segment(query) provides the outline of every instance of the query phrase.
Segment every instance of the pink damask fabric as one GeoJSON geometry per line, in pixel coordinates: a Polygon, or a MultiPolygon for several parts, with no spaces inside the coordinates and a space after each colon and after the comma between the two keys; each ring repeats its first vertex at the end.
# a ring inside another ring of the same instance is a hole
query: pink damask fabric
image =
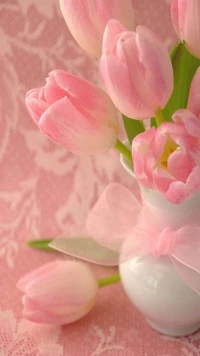
{"type": "MultiPolygon", "coordinates": [[[[87,158],[77,158],[52,142],[40,133],[28,116],[24,103],[24,94],[28,89],[42,85],[48,72],[57,68],[64,69],[94,82],[98,81],[97,71],[98,63],[86,55],[76,44],[71,37],[60,14],[58,0],[0,0],[0,170],[1,174],[0,187],[0,356],[116,356],[200,356],[200,332],[187,338],[171,339],[158,334],[147,325],[143,318],[126,297],[120,284],[99,290],[96,306],[84,319],[72,325],[62,327],[40,326],[21,319],[21,294],[15,287],[18,279],[27,272],[55,258],[66,258],[61,255],[35,251],[26,247],[25,241],[35,238],[47,238],[57,236],[66,236],[83,233],[82,227],[87,213],[107,184],[113,181],[135,186],[134,182],[121,167],[117,153],[111,150],[108,154],[87,158]]],[[[137,22],[149,26],[158,32],[169,46],[174,35],[170,23],[169,0],[133,0],[137,22]]],[[[98,277],[113,273],[113,269],[94,268],[98,277]]]]}

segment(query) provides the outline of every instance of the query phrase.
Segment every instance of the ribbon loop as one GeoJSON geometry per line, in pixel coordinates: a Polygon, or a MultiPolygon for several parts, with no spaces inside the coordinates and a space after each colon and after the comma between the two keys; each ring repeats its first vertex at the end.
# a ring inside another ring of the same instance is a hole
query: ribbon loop
{"type": "Polygon", "coordinates": [[[158,234],[158,236],[155,248],[153,252],[153,256],[154,254],[157,258],[158,257],[162,255],[170,255],[176,243],[176,232],[169,229],[170,228],[166,228],[158,234]]]}

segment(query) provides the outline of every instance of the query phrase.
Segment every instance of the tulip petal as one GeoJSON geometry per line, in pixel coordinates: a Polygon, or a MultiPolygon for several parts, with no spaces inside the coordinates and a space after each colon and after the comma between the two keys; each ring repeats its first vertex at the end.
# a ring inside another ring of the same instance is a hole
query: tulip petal
{"type": "Polygon", "coordinates": [[[200,136],[200,119],[197,118],[194,113],[188,110],[184,109],[180,109],[173,114],[173,121],[179,123],[183,123],[187,131],[191,136],[198,137],[200,136]]]}
{"type": "Polygon", "coordinates": [[[71,33],[74,38],[81,47],[88,53],[93,56],[100,56],[101,52],[101,35],[103,31],[102,25],[98,29],[99,22],[97,18],[97,15],[94,10],[94,6],[91,6],[91,1],[89,0],[81,1],[83,0],[60,0],[60,6],[62,14],[71,33]]]}
{"type": "Polygon", "coordinates": [[[155,115],[158,110],[164,107],[173,91],[173,71],[171,61],[168,53],[165,47],[150,30],[141,26],[137,27],[136,32],[124,31],[117,25],[115,21],[110,21],[105,31],[105,45],[103,48],[103,53],[101,58],[100,69],[101,75],[103,79],[105,87],[109,95],[116,106],[122,113],[130,118],[139,119],[148,118],[155,115]],[[114,38],[115,33],[117,34],[114,38]]]}
{"type": "Polygon", "coordinates": [[[188,196],[192,195],[193,193],[199,189],[200,189],[200,167],[195,167],[189,176],[187,180],[187,186],[188,196]]]}
{"type": "Polygon", "coordinates": [[[118,20],[112,19],[107,23],[107,25],[104,32],[103,39],[102,49],[103,53],[110,52],[108,53],[112,53],[112,50],[114,49],[117,36],[127,30],[126,29],[118,20]],[[113,49],[111,46],[111,45],[113,45],[113,49]]]}
{"type": "Polygon", "coordinates": [[[90,305],[83,307],[85,308],[78,309],[74,312],[67,314],[67,313],[63,315],[58,315],[43,311],[44,310],[30,311],[23,311],[23,317],[30,321],[43,324],[62,325],[70,324],[79,320],[87,314],[92,308],[94,304],[94,303],[88,304],[90,305]]]}
{"type": "Polygon", "coordinates": [[[127,0],[124,2],[120,0],[105,0],[101,1],[97,0],[75,0],[60,0],[60,4],[61,10],[67,25],[72,35],[81,47],[87,52],[92,55],[97,57],[101,55],[102,39],[104,30],[106,25],[110,19],[115,19],[119,21],[126,27],[132,30],[134,29],[134,14],[131,2],[130,0],[127,0]]]}
{"type": "Polygon", "coordinates": [[[165,196],[169,202],[170,202],[173,204],[179,204],[183,202],[186,198],[185,189],[185,185],[183,182],[175,181],[170,184],[169,188],[165,194],[165,196]]]}
{"type": "Polygon", "coordinates": [[[187,108],[192,112],[193,112],[196,117],[200,119],[200,67],[199,67],[196,72],[191,84],[190,89],[188,103],[187,108]]]}
{"type": "Polygon", "coordinates": [[[154,184],[153,184],[155,188],[163,194],[164,194],[168,191],[169,187],[175,180],[167,171],[159,167],[158,167],[154,170],[153,175],[153,180],[154,184]]]}
{"type": "Polygon", "coordinates": [[[62,89],[57,86],[47,85],[49,86],[44,87],[44,93],[46,101],[49,105],[50,105],[68,95],[67,94],[63,89],[62,89]]]}
{"type": "Polygon", "coordinates": [[[48,273],[44,275],[39,275],[27,284],[26,293],[29,298],[35,302],[41,305],[43,304],[49,306],[49,305],[53,306],[62,304],[79,305],[87,303],[90,299],[95,297],[97,290],[97,283],[90,268],[82,263],[73,261],[59,261],[55,268],[48,273]]]}
{"type": "Polygon", "coordinates": [[[180,38],[182,41],[184,38],[184,31],[185,15],[188,10],[188,5],[190,0],[171,0],[171,16],[173,25],[175,30],[177,34],[180,38]]]}
{"type": "Polygon", "coordinates": [[[61,70],[54,71],[54,76],[56,83],[59,88],[63,89],[69,99],[72,103],[82,114],[87,116],[87,113],[94,117],[95,117],[96,122],[103,123],[105,122],[108,125],[117,127],[117,113],[115,108],[112,102],[108,96],[103,90],[89,82],[90,81],[83,80],[79,78],[61,70]]]}
{"type": "Polygon", "coordinates": [[[138,26],[136,30],[137,35],[136,39],[138,50],[138,55],[140,63],[142,64],[145,70],[145,82],[148,87],[150,92],[155,96],[155,106],[157,101],[158,108],[163,108],[166,104],[173,91],[173,71],[171,61],[167,49],[163,43],[159,40],[155,34],[144,26],[138,26]],[[159,73],[159,76],[156,74],[159,73]]]}
{"type": "Polygon", "coordinates": [[[200,49],[198,45],[199,42],[200,24],[199,20],[200,16],[200,5],[199,0],[173,0],[171,4],[171,16],[172,20],[175,30],[180,38],[180,39],[185,41],[185,45],[189,52],[191,52],[195,57],[200,58],[200,49]]]}
{"type": "Polygon", "coordinates": [[[39,98],[39,94],[41,89],[39,88],[34,88],[36,89],[32,89],[27,92],[25,96],[25,100],[30,99],[38,99],[38,97],[41,101],[41,98],[39,98]]]}
{"type": "Polygon", "coordinates": [[[185,149],[181,148],[182,149],[179,148],[169,156],[168,163],[168,170],[171,175],[178,181],[186,182],[188,177],[195,166],[193,161],[191,157],[185,149]]]}
{"type": "Polygon", "coordinates": [[[153,116],[153,110],[142,100],[138,94],[137,90],[133,87],[129,73],[128,69],[124,64],[119,62],[113,55],[103,55],[101,58],[101,62],[100,71],[108,93],[112,100],[115,104],[119,111],[131,118],[136,118],[138,119],[153,116]]]}
{"type": "Polygon", "coordinates": [[[26,292],[26,287],[28,283],[39,276],[48,274],[51,270],[55,268],[58,263],[59,265],[59,261],[54,261],[40,267],[33,271],[27,274],[18,281],[17,286],[18,289],[23,292],[26,292]]]}
{"type": "Polygon", "coordinates": [[[36,125],[39,125],[39,122],[40,118],[43,114],[49,107],[49,105],[44,101],[36,99],[35,98],[31,99],[27,98],[25,101],[25,103],[29,113],[36,125]]]}
{"type": "Polygon", "coordinates": [[[70,151],[75,154],[81,155],[88,154],[99,153],[104,152],[115,145],[117,137],[116,132],[112,127],[106,127],[98,125],[90,118],[85,117],[75,108],[69,100],[65,97],[51,105],[51,107],[44,113],[39,122],[39,126],[42,132],[50,136],[53,140],[67,148],[70,151]]]}

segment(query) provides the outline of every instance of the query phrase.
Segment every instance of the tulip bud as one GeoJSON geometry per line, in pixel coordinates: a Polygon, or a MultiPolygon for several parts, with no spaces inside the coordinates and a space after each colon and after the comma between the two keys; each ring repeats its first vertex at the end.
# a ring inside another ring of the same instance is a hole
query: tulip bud
{"type": "Polygon", "coordinates": [[[164,108],[172,93],[173,89],[173,71],[171,61],[167,50],[165,46],[152,31],[142,26],[138,26],[135,32],[127,31],[120,23],[115,20],[110,20],[105,30],[103,41],[103,53],[101,59],[101,73],[105,87],[109,95],[116,106],[122,113],[130,118],[140,119],[147,118],[154,116],[156,112],[164,108]]]}
{"type": "Polygon", "coordinates": [[[50,73],[45,86],[39,89],[30,90],[26,95],[25,99],[26,105],[31,116],[42,132],[50,136],[53,140],[67,148],[71,152],[78,155],[99,153],[103,152],[112,147],[115,146],[117,138],[118,124],[117,112],[112,102],[108,96],[103,90],[89,82],[79,78],[60,70],[55,70],[50,73]]]}
{"type": "Polygon", "coordinates": [[[87,52],[95,57],[99,57],[101,54],[103,32],[108,21],[113,18],[119,20],[124,25],[132,31],[134,28],[134,12],[130,0],[60,0],[60,5],[63,16],[72,35],[79,45],[87,52]]]}
{"type": "Polygon", "coordinates": [[[72,323],[80,319],[90,311],[94,304],[96,295],[98,288],[98,284],[91,270],[86,264],[75,261],[58,260],[43,266],[28,274],[18,281],[17,288],[24,293],[22,301],[24,306],[23,314],[24,318],[34,322],[48,324],[55,324],[59,325],[72,323]]]}
{"type": "Polygon", "coordinates": [[[180,39],[180,40],[185,41],[185,45],[189,52],[195,57],[200,58],[200,0],[172,0],[171,5],[171,16],[173,25],[176,32],[180,39]]]}

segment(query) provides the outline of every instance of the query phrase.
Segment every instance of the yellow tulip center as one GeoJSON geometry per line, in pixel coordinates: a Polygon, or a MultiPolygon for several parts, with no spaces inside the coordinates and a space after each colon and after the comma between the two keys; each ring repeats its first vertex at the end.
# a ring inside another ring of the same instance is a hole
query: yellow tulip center
{"type": "Polygon", "coordinates": [[[163,169],[168,170],[168,159],[171,154],[179,147],[172,139],[168,138],[167,142],[166,142],[161,158],[160,156],[159,164],[163,169]]]}

